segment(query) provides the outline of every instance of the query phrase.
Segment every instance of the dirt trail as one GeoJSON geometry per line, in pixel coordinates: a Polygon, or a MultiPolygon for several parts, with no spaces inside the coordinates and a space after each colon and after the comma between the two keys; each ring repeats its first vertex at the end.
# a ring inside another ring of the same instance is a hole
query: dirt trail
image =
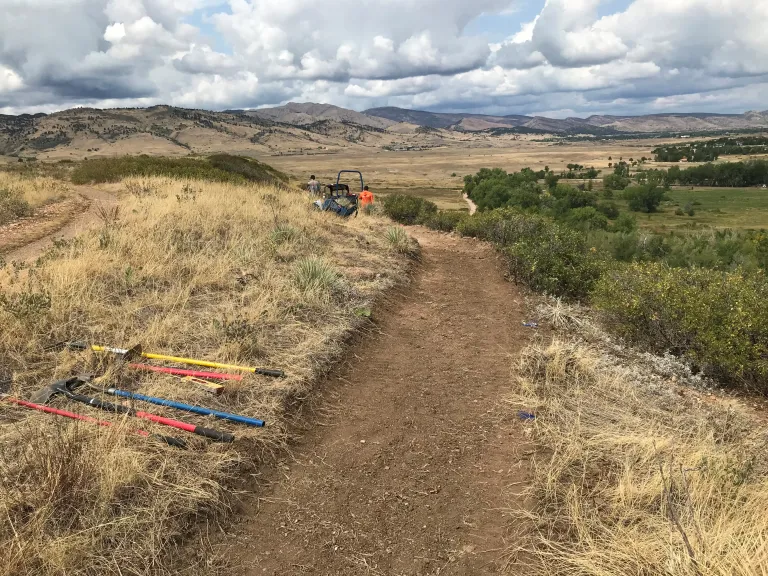
{"type": "MultiPolygon", "coordinates": [[[[74,215],[70,215],[62,226],[50,232],[51,218],[31,218],[28,222],[24,222],[13,230],[7,232],[8,237],[2,239],[10,244],[14,241],[11,235],[18,235],[20,239],[24,237],[35,237],[33,242],[25,242],[20,246],[2,255],[7,262],[18,261],[27,261],[36,258],[46,250],[52,243],[54,239],[70,239],[95,225],[98,220],[97,209],[99,205],[109,206],[117,203],[117,199],[109,192],[92,188],[79,187],[75,189],[80,198],[78,204],[79,209],[74,215]]],[[[21,241],[15,244],[22,244],[21,241]]]]}
{"type": "Polygon", "coordinates": [[[508,510],[526,506],[518,494],[526,482],[528,466],[525,433],[513,410],[500,406],[501,397],[510,389],[512,359],[532,334],[522,327],[524,303],[514,286],[502,279],[493,250],[481,243],[419,229],[413,230],[423,247],[423,263],[412,284],[396,297],[386,313],[378,314],[378,332],[354,349],[347,364],[322,386],[325,417],[309,428],[292,455],[258,497],[247,503],[244,519],[215,549],[244,575],[466,574],[477,575],[503,572],[515,543],[508,510]]]}
{"type": "Polygon", "coordinates": [[[476,204],[472,201],[466,193],[463,193],[463,197],[467,204],[469,208],[469,214],[472,215],[476,213],[477,212],[477,208],[476,204]]]}

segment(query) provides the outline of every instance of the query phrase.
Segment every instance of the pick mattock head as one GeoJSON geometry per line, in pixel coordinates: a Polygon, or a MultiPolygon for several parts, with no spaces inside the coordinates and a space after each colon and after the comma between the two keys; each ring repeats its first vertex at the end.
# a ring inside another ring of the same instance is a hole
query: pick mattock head
{"type": "Polygon", "coordinates": [[[41,389],[31,396],[31,402],[38,404],[46,404],[54,396],[59,393],[66,394],[78,386],[90,382],[94,379],[94,375],[90,374],[82,374],[77,376],[57,381],[41,389]]]}
{"type": "Polygon", "coordinates": [[[141,344],[136,344],[136,345],[128,349],[124,355],[122,355],[122,361],[124,362],[132,360],[136,358],[141,357],[142,353],[142,348],[141,344]]]}

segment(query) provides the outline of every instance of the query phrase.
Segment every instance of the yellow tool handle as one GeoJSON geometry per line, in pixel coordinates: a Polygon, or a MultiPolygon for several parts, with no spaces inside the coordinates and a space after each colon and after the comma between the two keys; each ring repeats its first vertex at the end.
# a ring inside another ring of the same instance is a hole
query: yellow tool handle
{"type": "Polygon", "coordinates": [[[201,360],[179,357],[168,356],[154,353],[142,352],[141,356],[148,359],[160,360],[185,364],[191,365],[195,365],[226,370],[246,371],[247,372],[256,373],[257,368],[233,365],[201,360]]]}
{"type": "MultiPolygon", "coordinates": [[[[141,352],[140,355],[145,358],[198,366],[228,370],[241,371],[275,377],[284,377],[285,375],[282,370],[241,366],[208,361],[188,358],[169,356],[160,354],[145,352],[141,352]]],[[[91,350],[98,352],[107,352],[124,355],[134,350],[113,348],[104,346],[92,345],[91,350]]]]}

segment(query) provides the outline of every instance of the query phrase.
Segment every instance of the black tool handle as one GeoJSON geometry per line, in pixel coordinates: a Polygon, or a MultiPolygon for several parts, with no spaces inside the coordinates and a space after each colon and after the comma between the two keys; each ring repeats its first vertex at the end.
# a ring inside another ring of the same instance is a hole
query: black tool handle
{"type": "Polygon", "coordinates": [[[188,445],[183,441],[173,437],[156,434],[152,434],[151,437],[161,442],[174,447],[186,450],[188,445]]]}
{"type": "Polygon", "coordinates": [[[96,398],[70,392],[67,393],[67,397],[73,400],[107,411],[121,414],[134,415],[134,410],[127,406],[120,405],[105,401],[96,398]]]}
{"type": "Polygon", "coordinates": [[[202,427],[200,426],[196,426],[193,433],[197,435],[203,436],[218,442],[232,443],[235,439],[234,435],[229,433],[223,432],[213,429],[202,427]]]}
{"type": "Polygon", "coordinates": [[[285,374],[282,370],[278,370],[261,368],[256,368],[254,372],[257,374],[274,377],[281,378],[285,376],[285,374]]]}

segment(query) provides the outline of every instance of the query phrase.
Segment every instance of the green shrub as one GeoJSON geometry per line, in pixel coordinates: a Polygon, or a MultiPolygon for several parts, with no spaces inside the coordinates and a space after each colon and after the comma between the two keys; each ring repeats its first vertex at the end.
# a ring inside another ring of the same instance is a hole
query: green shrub
{"type": "Polygon", "coordinates": [[[604,230],[608,229],[608,220],[605,214],[602,213],[592,206],[572,209],[566,213],[565,221],[568,225],[581,230],[591,230],[595,229],[604,230]]]}
{"type": "Polygon", "coordinates": [[[0,225],[7,223],[18,218],[31,215],[33,210],[24,197],[18,192],[14,190],[4,189],[0,188],[0,225]]]}
{"type": "Polygon", "coordinates": [[[399,223],[407,225],[421,224],[437,213],[437,205],[430,201],[417,196],[403,195],[393,195],[385,197],[383,204],[385,214],[392,219],[399,223]]]}
{"type": "MultiPolygon", "coordinates": [[[[603,264],[592,249],[588,249],[584,235],[559,225],[544,216],[527,214],[507,209],[475,214],[462,220],[456,229],[460,234],[494,242],[506,257],[510,274],[514,281],[524,283],[536,290],[544,291],[550,294],[572,298],[581,298],[587,295],[601,272],[603,264]]],[[[596,212],[601,219],[606,217],[596,212]]]]}
{"type": "Polygon", "coordinates": [[[454,211],[439,211],[430,217],[423,223],[428,227],[432,229],[444,232],[450,232],[454,231],[461,221],[467,217],[466,212],[454,211]]]}
{"type": "Polygon", "coordinates": [[[664,189],[651,185],[642,185],[628,188],[624,191],[624,198],[628,201],[630,210],[638,212],[650,213],[657,211],[658,206],[664,198],[665,194],[664,189]]]}
{"type": "Polygon", "coordinates": [[[622,233],[630,233],[634,232],[637,228],[637,221],[635,217],[631,215],[626,213],[621,213],[618,217],[614,223],[613,227],[614,231],[622,233]]]}
{"type": "Polygon", "coordinates": [[[620,213],[618,206],[613,202],[605,202],[597,205],[597,210],[603,214],[609,219],[614,220],[619,217],[620,213]]]}
{"type": "Polygon", "coordinates": [[[765,379],[768,374],[768,307],[764,306],[768,298],[768,281],[762,273],[726,272],[696,268],[672,268],[660,263],[633,264],[610,271],[599,280],[592,295],[594,304],[603,311],[610,326],[630,341],[647,346],[657,352],[670,351],[687,359],[702,367],[712,376],[734,383],[747,384],[764,392],[768,391],[765,379]]]}
{"type": "Polygon", "coordinates": [[[616,174],[609,174],[603,177],[603,184],[604,190],[623,190],[630,184],[630,179],[616,174]]]}
{"type": "Polygon", "coordinates": [[[683,216],[685,215],[685,211],[682,208],[678,207],[677,207],[675,211],[675,215],[679,216],[683,216]]]}
{"type": "Polygon", "coordinates": [[[224,154],[220,154],[205,158],[172,158],[152,157],[145,155],[101,158],[83,161],[71,174],[72,183],[81,184],[116,182],[127,177],[138,177],[161,176],[239,183],[252,182],[284,183],[288,180],[287,176],[273,168],[254,159],[224,154]]]}
{"type": "Polygon", "coordinates": [[[604,265],[591,250],[587,249],[583,235],[553,224],[541,228],[537,235],[523,238],[503,249],[507,260],[511,277],[517,282],[523,282],[535,290],[542,291],[548,294],[570,298],[583,298],[587,296],[603,271],[604,265]]]}

